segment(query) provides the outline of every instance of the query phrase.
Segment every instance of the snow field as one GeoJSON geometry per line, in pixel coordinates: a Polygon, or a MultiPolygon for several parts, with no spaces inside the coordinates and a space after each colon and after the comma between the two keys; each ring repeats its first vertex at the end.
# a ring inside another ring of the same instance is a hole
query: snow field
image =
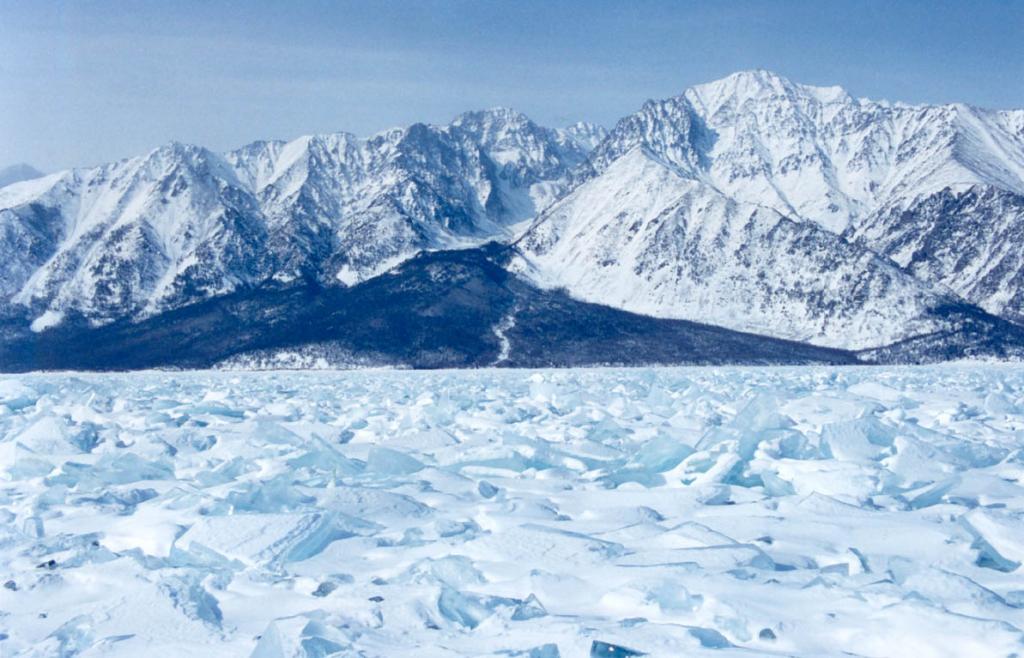
{"type": "Polygon", "coordinates": [[[1024,367],[957,365],[907,368],[732,368],[402,372],[46,374],[0,378],[0,656],[526,656],[537,658],[588,656],[1024,656],[1024,367]]]}

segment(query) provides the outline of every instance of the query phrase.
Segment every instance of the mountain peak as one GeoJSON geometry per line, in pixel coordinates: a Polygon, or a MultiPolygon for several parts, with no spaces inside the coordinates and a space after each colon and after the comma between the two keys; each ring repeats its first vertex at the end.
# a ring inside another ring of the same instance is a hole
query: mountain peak
{"type": "Polygon", "coordinates": [[[731,81],[735,83],[741,83],[767,85],[789,85],[793,84],[789,79],[773,71],[763,68],[756,68],[737,71],[718,81],[731,81]]]}
{"type": "Polygon", "coordinates": [[[150,159],[161,159],[168,158],[174,160],[190,160],[211,153],[204,147],[192,144],[183,143],[176,140],[171,140],[151,150],[147,156],[150,159]]]}
{"type": "Polygon", "coordinates": [[[44,176],[44,174],[30,165],[23,163],[18,163],[6,167],[0,168],[0,187],[24,181],[31,180],[44,176]]]}
{"type": "Polygon", "coordinates": [[[735,72],[720,79],[697,85],[693,88],[724,93],[752,95],[763,93],[767,91],[778,91],[793,87],[794,83],[782,76],[766,69],[750,69],[735,72]]]}
{"type": "Polygon", "coordinates": [[[474,133],[487,134],[511,126],[517,129],[536,127],[533,121],[524,114],[514,109],[506,107],[494,107],[485,109],[464,112],[453,119],[449,126],[470,131],[474,133]]]}
{"type": "Polygon", "coordinates": [[[762,100],[774,97],[790,99],[805,99],[820,103],[849,102],[853,100],[846,90],[839,86],[818,86],[795,83],[787,78],[766,69],[751,69],[737,72],[715,81],[693,86],[685,92],[684,96],[714,112],[725,106],[742,106],[745,102],[753,100],[762,100]]]}
{"type": "Polygon", "coordinates": [[[525,114],[514,108],[506,106],[494,106],[486,108],[480,108],[463,112],[456,116],[452,123],[462,120],[478,119],[491,119],[517,121],[522,120],[529,120],[525,114]]]}
{"type": "Polygon", "coordinates": [[[588,152],[592,151],[608,134],[608,130],[600,125],[583,121],[578,121],[562,129],[562,132],[582,148],[588,152]]]}
{"type": "Polygon", "coordinates": [[[199,176],[213,176],[236,188],[241,185],[235,170],[223,156],[202,146],[172,140],[152,150],[138,162],[140,180],[156,180],[180,169],[199,176]]]}

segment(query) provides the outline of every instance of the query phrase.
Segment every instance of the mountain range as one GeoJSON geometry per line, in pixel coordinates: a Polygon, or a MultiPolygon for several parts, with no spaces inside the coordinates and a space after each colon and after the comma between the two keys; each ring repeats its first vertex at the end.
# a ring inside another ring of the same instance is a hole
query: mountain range
{"type": "Polygon", "coordinates": [[[583,123],[552,130],[508,108],[469,112],[442,126],[417,124],[364,138],[339,133],[254,143],[225,154],[174,142],[129,160],[14,182],[0,189],[0,369],[300,364],[438,366],[624,363],[825,362],[927,361],[969,357],[1020,358],[1024,349],[1024,110],[994,111],[963,105],[917,106],[853,98],[840,88],[804,86],[759,69],[741,72],[644,106],[609,129],[583,123]]]}

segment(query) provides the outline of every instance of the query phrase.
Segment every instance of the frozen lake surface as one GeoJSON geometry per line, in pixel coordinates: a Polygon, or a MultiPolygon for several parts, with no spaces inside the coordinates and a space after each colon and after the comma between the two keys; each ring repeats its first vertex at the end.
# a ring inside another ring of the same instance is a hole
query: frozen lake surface
{"type": "Polygon", "coordinates": [[[434,656],[669,656],[1019,656],[1024,648],[1024,367],[960,365],[905,368],[728,368],[530,371],[58,374],[0,376],[0,655],[165,657],[434,656]]]}

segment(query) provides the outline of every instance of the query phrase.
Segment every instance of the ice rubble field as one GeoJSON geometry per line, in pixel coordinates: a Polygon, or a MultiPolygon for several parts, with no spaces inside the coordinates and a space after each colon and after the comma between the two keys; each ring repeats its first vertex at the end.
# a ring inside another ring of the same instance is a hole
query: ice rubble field
{"type": "Polygon", "coordinates": [[[768,656],[1024,656],[1024,367],[944,366],[911,368],[643,369],[630,370],[286,373],[147,373],[116,375],[36,375],[0,378],[0,655],[7,656],[531,656],[768,656]]]}

